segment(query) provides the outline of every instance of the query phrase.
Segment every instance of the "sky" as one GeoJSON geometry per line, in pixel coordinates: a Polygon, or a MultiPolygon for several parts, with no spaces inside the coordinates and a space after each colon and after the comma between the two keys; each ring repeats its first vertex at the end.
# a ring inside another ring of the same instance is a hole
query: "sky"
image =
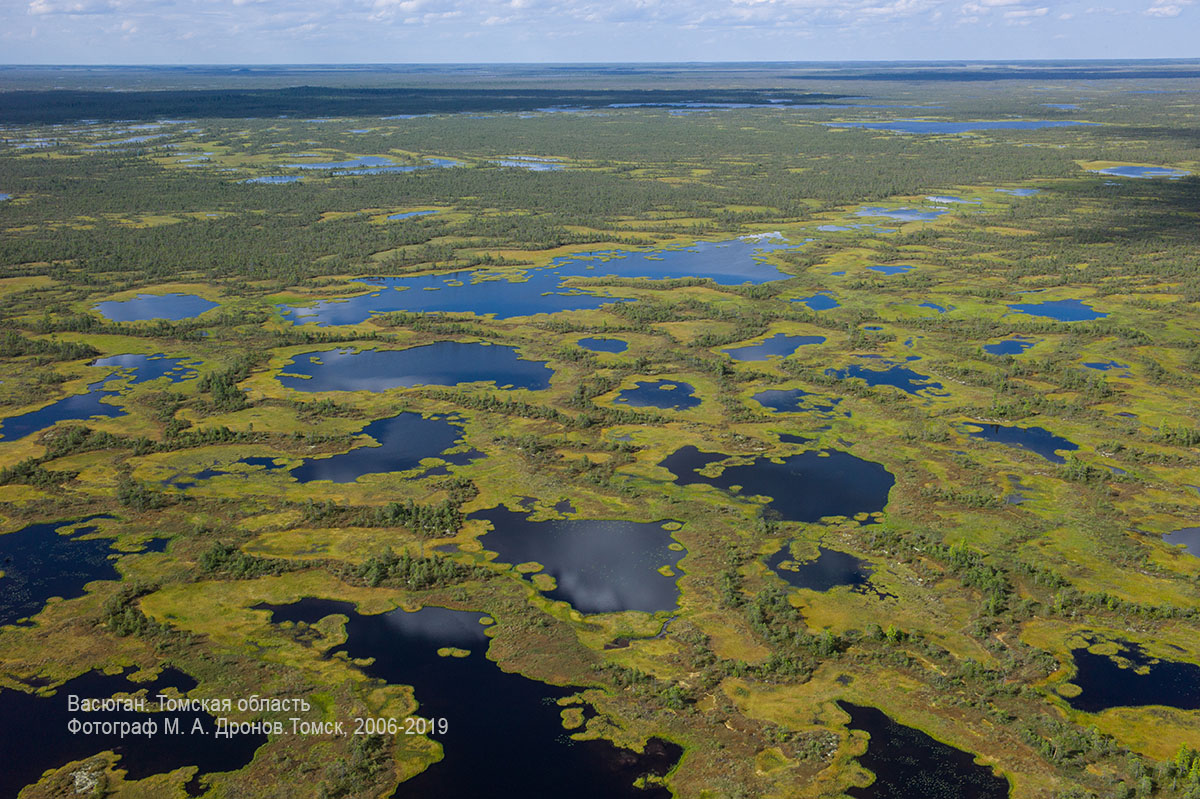
{"type": "Polygon", "coordinates": [[[1195,0],[0,0],[0,62],[11,64],[205,64],[762,61],[1127,58],[1188,58],[1200,56],[1200,4],[1195,0]]]}

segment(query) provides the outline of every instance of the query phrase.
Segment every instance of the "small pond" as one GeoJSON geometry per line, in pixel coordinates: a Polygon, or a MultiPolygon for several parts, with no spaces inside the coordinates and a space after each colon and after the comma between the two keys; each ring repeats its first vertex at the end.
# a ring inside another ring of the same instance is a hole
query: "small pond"
{"type": "Polygon", "coordinates": [[[917,729],[900,724],[875,707],[857,705],[839,699],[838,706],[850,715],[849,728],[867,731],[870,737],[866,753],[858,758],[858,763],[874,774],[874,782],[865,788],[853,787],[846,790],[848,795],[857,799],[1004,799],[1009,796],[1010,786],[1006,779],[995,776],[991,768],[975,763],[975,755],[943,743],[917,729]]]}
{"type": "Polygon", "coordinates": [[[1108,655],[1092,653],[1084,647],[1073,649],[1072,654],[1077,673],[1070,681],[1081,688],[1079,695],[1066,699],[1073,708],[1090,713],[1098,713],[1113,707],[1167,706],[1188,710],[1200,710],[1200,666],[1191,663],[1161,660],[1150,657],[1137,645],[1126,641],[1118,641],[1118,657],[1127,662],[1122,664],[1108,655]]]}
{"type": "Polygon", "coordinates": [[[869,267],[868,270],[880,273],[889,276],[908,273],[916,267],[912,265],[878,265],[869,267]]]}
{"type": "Polygon", "coordinates": [[[940,314],[947,313],[950,308],[930,302],[923,302],[917,307],[927,308],[935,311],[940,314]]]}
{"type": "Polygon", "coordinates": [[[841,402],[841,398],[837,397],[830,398],[814,394],[797,388],[798,389],[768,389],[753,395],[752,399],[768,409],[778,413],[829,413],[835,411],[837,405],[841,402]]]}
{"type": "Polygon", "coordinates": [[[302,179],[298,176],[261,176],[238,181],[243,184],[284,184],[297,183],[302,179]]]}
{"type": "Polygon", "coordinates": [[[698,406],[701,401],[695,394],[694,386],[680,381],[657,380],[636,382],[633,387],[622,390],[614,401],[633,407],[652,407],[666,409],[682,410],[698,406]]]}
{"type": "Polygon", "coordinates": [[[387,221],[396,221],[411,218],[421,217],[439,213],[439,210],[422,210],[418,211],[414,211],[398,213],[387,216],[387,221]]]}
{"type": "Polygon", "coordinates": [[[822,336],[800,335],[790,335],[778,333],[756,344],[724,349],[723,352],[738,361],[764,361],[772,357],[785,357],[794,353],[802,346],[822,344],[827,340],[822,336]]]}
{"type": "Polygon", "coordinates": [[[110,301],[98,303],[95,308],[103,317],[111,321],[123,322],[162,319],[173,321],[194,318],[211,309],[218,307],[219,303],[213,302],[194,294],[175,293],[162,295],[140,294],[134,299],[122,301],[110,301]]]}
{"type": "Polygon", "coordinates": [[[286,606],[259,605],[273,613],[273,621],[314,624],[332,613],[347,616],[345,643],[333,649],[355,659],[374,659],[361,669],[369,676],[391,684],[412,685],[421,717],[448,720],[447,733],[431,736],[443,746],[443,759],[399,786],[394,797],[449,797],[566,796],[581,799],[669,799],[670,792],[660,787],[640,790],[632,785],[643,774],[666,775],[682,754],[682,748],[653,738],[641,756],[602,740],[572,741],[563,727],[558,699],[574,694],[577,689],[551,686],[502,670],[485,656],[489,642],[483,614],[429,607],[413,613],[398,610],[376,615],[358,614],[352,603],[309,598],[286,606]],[[466,657],[440,657],[437,650],[448,646],[469,651],[466,657]]]}
{"type": "Polygon", "coordinates": [[[1180,169],[1152,166],[1119,166],[1107,168],[1088,170],[1096,173],[1113,176],[1147,179],[1165,177],[1171,179],[1176,179],[1191,175],[1189,171],[1180,169]]]}
{"type": "Polygon", "coordinates": [[[1186,552],[1196,557],[1200,557],[1200,527],[1188,527],[1171,532],[1164,536],[1163,540],[1168,544],[1177,546],[1180,545],[1184,546],[1186,552]]]}
{"type": "MultiPolygon", "coordinates": [[[[924,391],[936,396],[944,396],[943,385],[928,376],[920,374],[896,362],[878,359],[882,369],[874,369],[858,364],[853,364],[842,369],[826,369],[824,374],[842,379],[860,378],[870,386],[886,385],[895,387],[911,395],[924,391]]],[[[920,356],[910,356],[911,361],[916,359],[920,356]]]]}
{"type": "Polygon", "coordinates": [[[830,310],[841,306],[838,300],[833,297],[831,292],[823,291],[814,294],[808,297],[791,300],[794,302],[802,303],[812,310],[817,311],[830,310]]]}
{"type": "Polygon", "coordinates": [[[1092,362],[1083,362],[1083,366],[1091,369],[1100,371],[1127,370],[1131,368],[1128,364],[1121,364],[1113,360],[1092,362]]]}
{"type": "Polygon", "coordinates": [[[674,482],[680,485],[709,485],[743,498],[770,497],[765,507],[787,521],[814,522],[829,516],[846,516],[883,511],[895,479],[883,466],[837,450],[809,451],[781,458],[756,458],[751,462],[725,466],[718,475],[712,476],[710,466],[730,457],[720,453],[703,452],[694,446],[688,445],[677,450],[657,464],[674,474],[674,482]]]}
{"type": "Polygon", "coordinates": [[[863,561],[847,553],[818,546],[818,558],[800,563],[793,559],[790,544],[786,544],[767,560],[767,566],[793,587],[823,592],[839,586],[846,586],[860,590],[869,585],[872,568],[863,561]]]}
{"type": "Polygon", "coordinates": [[[684,554],[682,548],[670,549],[673,542],[669,528],[678,526],[668,522],[643,522],[575,519],[530,521],[525,513],[498,508],[472,513],[469,518],[486,520],[494,528],[479,539],[484,548],[498,553],[500,562],[516,564],[535,562],[543,566],[543,573],[554,578],[557,587],[544,593],[551,599],[565,601],[584,614],[630,611],[654,612],[675,610],[678,600],[678,563],[684,554]],[[663,574],[664,566],[673,576],[663,574]]]}
{"type": "Polygon", "coordinates": [[[984,345],[982,349],[989,354],[998,355],[1020,355],[1037,343],[1037,339],[1020,336],[1016,336],[998,342],[984,345]]]}
{"type": "Polygon", "coordinates": [[[336,391],[378,391],[429,385],[449,386],[477,382],[493,382],[500,388],[520,388],[534,390],[547,388],[553,372],[544,362],[520,359],[516,348],[478,343],[439,342],[402,350],[356,350],[346,349],[307,352],[296,356],[285,364],[277,378],[282,385],[303,392],[336,391]]]}
{"type": "Polygon", "coordinates": [[[576,342],[577,346],[593,352],[618,354],[624,352],[628,349],[628,342],[621,339],[602,337],[591,337],[581,339],[576,342]]]}
{"type": "Polygon", "coordinates": [[[1007,194],[1011,196],[1022,197],[1034,196],[1042,191],[1040,189],[1032,188],[998,188],[993,191],[1000,193],[1007,194]]]}
{"type": "Polygon", "coordinates": [[[899,208],[889,208],[873,206],[865,206],[854,213],[858,217],[883,217],[907,222],[922,221],[933,221],[949,212],[945,209],[925,210],[905,207],[899,208]]]}
{"type": "Polygon", "coordinates": [[[177,711],[168,715],[179,720],[180,735],[162,734],[121,738],[116,734],[71,735],[66,732],[70,719],[92,722],[140,722],[162,715],[123,711],[84,713],[68,712],[67,696],[99,699],[146,690],[148,706],[157,707],[156,695],[172,687],[185,696],[197,683],[184,673],[167,668],[152,682],[132,682],[124,674],[108,675],[98,671],[89,672],[58,686],[53,696],[40,696],[12,690],[0,690],[0,725],[7,730],[21,729],[21,735],[5,735],[5,767],[0,770],[0,796],[15,797],[22,787],[36,782],[44,771],[109,750],[121,756],[117,767],[126,771],[127,780],[138,780],[188,766],[199,767],[197,774],[186,787],[190,790],[199,789],[200,775],[240,769],[252,761],[255,751],[268,740],[264,734],[249,734],[217,738],[215,718],[200,712],[177,711]],[[198,721],[207,734],[187,734],[198,721]]]}
{"type": "Polygon", "coordinates": [[[1040,316],[1054,319],[1058,321],[1086,321],[1107,317],[1107,313],[1097,311],[1081,301],[1076,299],[1046,301],[1038,303],[1012,304],[1008,306],[1010,310],[1036,316],[1040,316]]]}
{"type": "Polygon", "coordinates": [[[1009,426],[992,423],[973,422],[965,426],[969,435],[1013,447],[1021,448],[1033,452],[1054,463],[1063,464],[1066,460],[1056,452],[1079,450],[1077,445],[1040,427],[1027,427],[1009,426]]]}

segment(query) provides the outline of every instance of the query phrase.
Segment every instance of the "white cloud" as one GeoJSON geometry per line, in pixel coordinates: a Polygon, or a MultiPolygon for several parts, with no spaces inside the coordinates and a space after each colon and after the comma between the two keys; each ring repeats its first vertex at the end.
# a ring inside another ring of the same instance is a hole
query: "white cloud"
{"type": "Polygon", "coordinates": [[[1191,4],[1191,0],[1156,0],[1153,4],[1143,12],[1145,15],[1154,17],[1165,18],[1177,17],[1182,11],[1184,7],[1191,4]]]}

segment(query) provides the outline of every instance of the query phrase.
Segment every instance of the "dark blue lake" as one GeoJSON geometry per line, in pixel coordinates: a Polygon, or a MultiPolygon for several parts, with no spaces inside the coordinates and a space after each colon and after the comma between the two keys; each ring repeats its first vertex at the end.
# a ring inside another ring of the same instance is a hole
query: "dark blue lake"
{"type": "Polygon", "coordinates": [[[1165,177],[1171,179],[1177,179],[1192,174],[1185,170],[1162,167],[1148,166],[1118,166],[1101,169],[1087,170],[1105,175],[1144,179],[1165,177]]]}
{"type": "Polygon", "coordinates": [[[411,613],[399,610],[377,615],[358,614],[352,603],[307,598],[286,606],[259,605],[273,612],[273,621],[312,624],[331,614],[346,615],[346,642],[332,649],[355,659],[373,658],[371,664],[359,667],[369,676],[391,684],[412,685],[420,717],[448,720],[447,733],[430,736],[442,744],[442,760],[400,785],[393,797],[446,797],[569,796],[581,799],[670,799],[670,791],[655,785],[644,791],[632,786],[636,779],[648,773],[665,776],[683,753],[680,747],[653,738],[640,756],[601,740],[572,741],[563,727],[557,700],[574,694],[578,689],[548,685],[502,670],[485,656],[489,643],[483,614],[430,607],[411,613]],[[470,651],[467,657],[440,657],[436,651],[446,646],[470,651]]]}
{"type": "Polygon", "coordinates": [[[529,521],[526,513],[497,508],[472,513],[469,518],[489,521],[494,529],[479,539],[484,548],[498,553],[500,562],[518,564],[535,561],[544,567],[543,573],[553,576],[558,586],[545,594],[551,599],[566,601],[582,613],[608,613],[634,610],[650,613],[675,610],[678,600],[678,563],[685,552],[668,548],[674,541],[664,522],[639,522],[615,520],[567,520],[529,521]],[[658,570],[665,566],[675,571],[675,576],[665,576],[658,570]]]}
{"type": "Polygon", "coordinates": [[[878,272],[888,276],[899,274],[904,274],[916,268],[912,265],[878,265],[869,267],[868,270],[878,272]]]}
{"type": "Polygon", "coordinates": [[[88,522],[111,517],[97,516],[74,521],[31,524],[17,531],[0,535],[0,625],[12,624],[41,612],[50,597],[74,598],[85,594],[84,587],[90,581],[120,579],[112,559],[111,538],[82,538],[97,531],[98,527],[88,522]]]}
{"type": "Polygon", "coordinates": [[[87,393],[66,397],[37,410],[0,420],[0,439],[19,439],[45,429],[61,421],[85,420],[95,417],[112,418],[127,415],[123,407],[104,400],[120,396],[123,392],[117,380],[127,381],[128,386],[163,377],[174,383],[197,376],[190,365],[193,361],[183,358],[168,358],[161,355],[148,356],[139,354],[127,354],[97,359],[89,366],[114,369],[116,373],[87,386],[87,393]],[[114,383],[114,388],[105,388],[114,383]]]}
{"type": "Polygon", "coordinates": [[[805,298],[794,299],[793,302],[798,302],[803,304],[815,311],[828,310],[835,308],[840,307],[840,303],[834,298],[830,292],[822,291],[805,298]]]}
{"type": "MultiPolygon", "coordinates": [[[[367,474],[402,472],[421,468],[424,458],[437,458],[451,465],[463,465],[484,455],[475,450],[451,454],[445,452],[462,444],[462,427],[443,416],[422,417],[419,413],[406,412],[393,417],[374,421],[359,433],[374,439],[375,445],[358,446],[348,452],[324,458],[307,459],[289,473],[301,483],[324,480],[340,483],[350,483],[367,474]]],[[[269,469],[280,468],[262,463],[270,458],[241,460],[238,464],[261,465],[269,469]]],[[[443,468],[422,471],[422,476],[446,472],[443,468]]]]}
{"type": "Polygon", "coordinates": [[[750,463],[726,466],[717,477],[704,475],[698,471],[729,457],[720,453],[707,453],[689,445],[677,450],[658,464],[672,473],[678,485],[709,485],[743,498],[758,496],[771,497],[765,506],[786,521],[815,522],[826,516],[846,516],[883,511],[895,479],[882,465],[860,459],[845,452],[835,450],[809,451],[778,459],[758,458],[750,463]]]}
{"type": "Polygon", "coordinates": [[[858,763],[874,774],[875,780],[866,788],[852,787],[844,792],[855,799],[1004,799],[1009,796],[1010,786],[1006,779],[995,776],[991,768],[977,764],[974,755],[940,742],[921,731],[898,723],[878,709],[838,700],[839,707],[850,715],[849,728],[866,731],[869,735],[867,752],[858,758],[858,763]]]}
{"type": "Polygon", "coordinates": [[[1106,317],[1107,313],[1096,311],[1081,301],[1076,299],[1046,301],[1039,303],[1013,304],[1008,306],[1010,310],[1036,316],[1040,316],[1054,319],[1058,321],[1082,321],[1093,320],[1106,317]]]}
{"type": "Polygon", "coordinates": [[[1189,527],[1177,530],[1165,535],[1163,539],[1167,544],[1184,546],[1186,552],[1196,557],[1200,557],[1200,527],[1189,527]]]}
{"type": "Polygon", "coordinates": [[[1148,657],[1138,645],[1118,640],[1119,656],[1128,662],[1123,666],[1107,655],[1095,654],[1082,647],[1071,650],[1077,674],[1070,680],[1082,689],[1079,695],[1066,699],[1074,709],[1096,714],[1112,707],[1168,706],[1187,710],[1200,710],[1200,666],[1191,663],[1162,660],[1148,657]]]}
{"type": "Polygon", "coordinates": [[[831,122],[822,124],[837,127],[848,127],[918,134],[958,134],[981,130],[1011,129],[1024,130],[1098,124],[1066,120],[1049,121],[1045,120],[1006,120],[963,122],[949,122],[910,120],[898,120],[889,122],[831,122]]]}
{"type": "Polygon", "coordinates": [[[1055,451],[1074,451],[1079,449],[1077,445],[1040,427],[1028,427],[1008,426],[991,423],[972,422],[966,426],[966,430],[971,436],[1027,450],[1039,455],[1054,463],[1063,464],[1066,460],[1055,451]]]}
{"type": "Polygon", "coordinates": [[[810,412],[827,413],[834,411],[841,398],[832,398],[816,395],[801,389],[771,389],[757,393],[752,398],[761,405],[777,413],[806,413],[810,412]]]}
{"type": "Polygon", "coordinates": [[[785,357],[794,353],[802,346],[821,344],[825,342],[826,338],[822,336],[790,335],[779,333],[755,344],[721,350],[737,361],[764,361],[772,357],[785,357]]]}
{"type": "Polygon", "coordinates": [[[838,586],[848,586],[852,588],[861,588],[868,585],[872,570],[865,562],[847,553],[818,546],[818,558],[800,563],[793,559],[790,544],[786,544],[767,560],[767,565],[791,586],[816,591],[827,591],[838,586]]]}
{"type": "Polygon", "coordinates": [[[1127,370],[1131,368],[1129,365],[1119,363],[1113,360],[1098,362],[1084,362],[1083,365],[1088,368],[1101,371],[1110,371],[1120,369],[1127,370]]]}
{"type": "Polygon", "coordinates": [[[895,387],[914,396],[923,390],[935,395],[945,395],[942,384],[925,375],[920,374],[897,363],[881,360],[882,369],[872,369],[855,363],[843,369],[826,369],[824,374],[842,379],[860,378],[870,386],[886,385],[895,387]]]}
{"type": "Polygon", "coordinates": [[[857,211],[854,215],[864,217],[882,217],[904,221],[932,221],[949,212],[945,209],[924,210],[913,208],[899,208],[891,209],[882,207],[866,206],[857,211]]]}
{"type": "Polygon", "coordinates": [[[635,383],[633,388],[629,388],[620,392],[614,401],[634,407],[650,407],[680,410],[698,406],[702,400],[694,395],[694,387],[681,381],[659,380],[657,381],[640,381],[635,383]]]}
{"type": "Polygon", "coordinates": [[[930,302],[920,303],[918,307],[928,308],[933,310],[940,314],[946,313],[949,309],[949,308],[930,302]]]}
{"type": "Polygon", "coordinates": [[[94,308],[105,318],[116,322],[139,321],[156,319],[177,320],[195,318],[220,304],[192,294],[174,293],[162,295],[139,294],[135,299],[120,301],[110,301],[98,303],[94,308]]]}
{"type": "Polygon", "coordinates": [[[277,379],[286,387],[305,392],[332,391],[383,391],[395,388],[434,385],[446,386],[477,382],[493,382],[500,388],[521,388],[534,390],[547,388],[553,372],[544,362],[519,359],[516,348],[478,343],[438,342],[402,350],[353,350],[347,349],[315,351],[298,355],[285,364],[277,379]]]}
{"type": "Polygon", "coordinates": [[[405,219],[425,216],[439,213],[439,210],[422,210],[420,211],[413,211],[394,214],[388,216],[387,220],[392,221],[396,221],[405,219]]]}
{"type": "Polygon", "coordinates": [[[200,775],[239,769],[250,763],[256,750],[268,740],[265,735],[251,734],[217,738],[215,719],[205,713],[180,711],[167,714],[179,720],[180,735],[164,734],[120,738],[117,734],[72,735],[67,732],[70,719],[93,722],[143,722],[162,715],[119,711],[82,714],[68,711],[68,695],[97,700],[145,690],[149,707],[157,707],[156,695],[173,687],[185,696],[197,683],[179,671],[165,668],[153,682],[131,682],[125,674],[107,675],[95,670],[59,685],[53,696],[40,696],[12,690],[0,690],[0,724],[4,730],[20,730],[20,735],[4,735],[5,767],[0,770],[0,795],[14,798],[23,787],[36,782],[46,771],[108,750],[120,756],[118,768],[126,771],[126,780],[140,780],[188,766],[198,767],[198,773],[186,787],[190,790],[200,789],[200,775]],[[186,734],[198,721],[208,734],[186,734]]]}
{"type": "Polygon", "coordinates": [[[578,340],[576,344],[580,347],[589,351],[616,354],[624,352],[628,349],[628,342],[621,339],[601,337],[591,337],[578,340]]]}
{"type": "Polygon", "coordinates": [[[739,239],[721,242],[700,242],[684,247],[643,251],[614,251],[556,258],[549,266],[520,273],[479,269],[410,277],[378,277],[358,281],[382,290],[351,298],[322,301],[306,307],[280,306],[283,316],[298,324],[313,322],[322,326],[360,323],[376,313],[395,311],[493,314],[500,319],[581,309],[596,309],[608,303],[630,301],[598,292],[618,289],[590,289],[567,284],[573,278],[641,278],[655,280],[690,277],[708,279],[722,285],[758,284],[791,277],[763,260],[766,253],[791,247],[781,239],[739,239]]]}
{"type": "Polygon", "coordinates": [[[1020,355],[1037,343],[1036,339],[1017,336],[994,343],[984,345],[982,349],[989,354],[998,355],[1020,355]]]}

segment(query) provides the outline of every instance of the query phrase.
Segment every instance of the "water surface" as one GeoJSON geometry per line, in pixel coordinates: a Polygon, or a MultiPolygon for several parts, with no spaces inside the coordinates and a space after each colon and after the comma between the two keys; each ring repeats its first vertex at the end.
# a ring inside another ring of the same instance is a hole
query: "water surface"
{"type": "Polygon", "coordinates": [[[258,606],[273,611],[273,622],[314,623],[331,614],[346,615],[346,642],[332,649],[355,659],[373,658],[369,665],[359,667],[369,676],[392,684],[413,686],[421,717],[448,719],[447,733],[433,736],[443,746],[443,759],[400,785],[393,797],[446,797],[569,796],[580,799],[671,799],[669,790],[652,786],[645,791],[632,787],[635,780],[647,772],[665,776],[682,754],[682,748],[655,739],[640,756],[604,741],[571,741],[563,728],[557,699],[575,694],[576,689],[551,686],[502,670],[485,656],[489,642],[482,614],[431,607],[412,613],[399,610],[377,615],[360,615],[349,602],[308,599],[287,606],[258,606]],[[470,651],[467,657],[440,657],[436,651],[446,646],[470,651]]]}
{"type": "Polygon", "coordinates": [[[174,293],[163,295],[140,294],[134,299],[119,301],[109,301],[98,303],[94,308],[107,320],[120,322],[164,319],[173,321],[194,318],[211,309],[220,305],[194,294],[174,293]]]}
{"type": "Polygon", "coordinates": [[[904,207],[891,209],[877,206],[866,206],[855,212],[855,216],[868,217],[882,217],[904,221],[933,221],[948,213],[947,209],[922,210],[922,209],[904,207]]]}
{"type": "Polygon", "coordinates": [[[115,734],[73,735],[66,732],[72,718],[95,722],[143,722],[161,715],[119,711],[84,714],[68,712],[68,695],[99,699],[146,690],[148,706],[157,707],[156,695],[172,686],[185,696],[197,683],[182,672],[166,668],[153,682],[132,682],[124,674],[106,675],[98,671],[89,672],[60,685],[53,696],[40,696],[12,690],[0,690],[0,728],[21,733],[4,735],[5,765],[0,771],[0,796],[15,797],[22,787],[37,781],[44,771],[109,750],[121,757],[116,767],[126,771],[126,780],[138,780],[191,765],[200,769],[187,788],[199,788],[199,775],[239,769],[250,763],[256,750],[268,740],[264,734],[248,734],[217,738],[215,719],[205,713],[180,711],[168,714],[179,720],[180,731],[190,731],[198,721],[208,734],[154,735],[122,738],[115,734]]]}
{"type": "Polygon", "coordinates": [[[881,369],[872,369],[859,364],[852,364],[842,369],[827,368],[824,374],[841,379],[860,378],[870,386],[886,385],[895,387],[911,395],[916,395],[920,392],[927,391],[933,395],[945,395],[942,384],[925,375],[920,374],[898,363],[880,359],[881,369]]]}
{"type": "Polygon", "coordinates": [[[1054,463],[1063,464],[1066,460],[1056,452],[1060,451],[1074,451],[1079,449],[1077,445],[1040,427],[1028,427],[1008,426],[991,423],[973,422],[966,426],[968,434],[975,437],[1031,451],[1054,463]]]}
{"type": "Polygon", "coordinates": [[[1079,695],[1066,699],[1073,708],[1090,713],[1098,713],[1114,707],[1168,706],[1187,710],[1200,710],[1200,666],[1191,663],[1161,660],[1150,657],[1137,645],[1126,641],[1118,641],[1118,656],[1128,662],[1123,665],[1107,655],[1093,653],[1082,647],[1071,650],[1077,672],[1071,681],[1082,689],[1079,695]]]}
{"type": "Polygon", "coordinates": [[[983,350],[989,354],[998,355],[1020,355],[1037,343],[1036,339],[1019,336],[1010,338],[995,343],[983,345],[983,350]]]}
{"type": "Polygon", "coordinates": [[[388,221],[396,221],[405,219],[425,216],[439,213],[439,210],[422,210],[418,211],[405,212],[389,215],[387,218],[388,221]]]}
{"type": "Polygon", "coordinates": [[[839,707],[850,715],[849,728],[867,731],[870,737],[866,753],[858,758],[858,762],[876,776],[872,784],[864,788],[852,787],[845,791],[855,799],[1004,799],[1009,796],[1010,787],[1006,779],[994,775],[991,768],[974,763],[974,754],[951,747],[914,728],[899,724],[877,708],[837,700],[839,707]]]}
{"type": "Polygon", "coordinates": [[[725,349],[721,351],[738,361],[764,361],[772,357],[785,357],[794,353],[802,346],[821,344],[827,340],[824,336],[790,335],[780,333],[772,336],[758,343],[744,346],[725,349]]]}
{"type": "Polygon", "coordinates": [[[1152,166],[1118,166],[1108,168],[1088,170],[1088,171],[1106,175],[1123,177],[1148,179],[1165,177],[1171,179],[1176,179],[1191,175],[1190,171],[1172,168],[1152,166]]]}
{"type": "Polygon", "coordinates": [[[1165,535],[1163,540],[1170,545],[1182,545],[1189,554],[1200,557],[1200,527],[1190,527],[1177,530],[1165,535]]]}
{"type": "Polygon", "coordinates": [[[167,358],[161,355],[128,354],[97,359],[89,366],[115,369],[115,374],[88,385],[85,393],[66,397],[37,410],[0,420],[0,439],[19,439],[48,428],[61,421],[85,420],[97,417],[112,418],[126,415],[127,411],[122,407],[107,401],[124,393],[119,384],[110,389],[105,387],[120,380],[131,386],[164,376],[172,383],[196,377],[196,372],[189,366],[192,362],[184,358],[167,358]]]}
{"type": "Polygon", "coordinates": [[[839,397],[830,398],[816,395],[801,389],[768,389],[753,395],[752,399],[768,409],[778,413],[802,413],[811,412],[826,413],[833,412],[841,401],[839,397]]]}
{"type": "Polygon", "coordinates": [[[791,586],[804,589],[823,592],[839,586],[847,586],[860,589],[868,585],[872,570],[870,566],[860,559],[840,551],[818,547],[818,558],[803,562],[793,560],[790,543],[785,545],[767,560],[767,565],[791,586]]]}
{"type": "Polygon", "coordinates": [[[720,242],[699,242],[683,247],[642,251],[613,251],[561,257],[553,260],[549,266],[520,272],[479,269],[410,277],[381,277],[357,280],[380,290],[353,298],[322,301],[307,307],[281,307],[284,316],[299,324],[313,322],[319,325],[357,324],[377,313],[394,311],[493,314],[499,319],[583,309],[594,309],[610,303],[630,300],[601,293],[619,288],[571,287],[569,280],[583,278],[641,278],[651,280],[686,278],[710,279],[721,285],[759,284],[791,277],[762,259],[771,252],[791,247],[784,239],[759,236],[720,242]]]}
{"type": "Polygon", "coordinates": [[[291,475],[303,483],[326,480],[336,483],[350,483],[367,474],[402,472],[421,468],[423,458],[438,458],[452,465],[463,465],[475,459],[482,458],[483,454],[475,450],[451,454],[445,452],[462,444],[462,427],[443,416],[424,417],[417,413],[408,412],[372,422],[359,433],[374,439],[376,445],[358,446],[348,452],[325,458],[306,459],[301,465],[291,470],[291,475]]]}
{"type": "Polygon", "coordinates": [[[1007,194],[1011,196],[1024,197],[1033,196],[1040,193],[1041,189],[1031,188],[996,188],[995,192],[1007,194]]]}
{"type": "Polygon", "coordinates": [[[544,567],[543,573],[553,576],[558,586],[545,594],[551,599],[564,600],[583,613],[602,613],[628,611],[656,612],[674,610],[678,601],[677,576],[667,576],[659,571],[665,567],[674,572],[685,552],[670,549],[673,540],[665,522],[646,522],[577,519],[530,521],[525,513],[498,508],[472,513],[469,518],[489,521],[494,529],[479,539],[484,548],[499,553],[498,561],[517,564],[535,561],[544,567]]]}
{"type": "Polygon", "coordinates": [[[98,527],[88,523],[111,516],[96,516],[74,521],[31,524],[17,531],[0,535],[0,626],[17,622],[40,612],[51,597],[72,598],[85,594],[84,586],[91,581],[119,579],[114,560],[110,559],[113,538],[83,538],[98,531],[98,527]]]}
{"type": "Polygon", "coordinates": [[[878,272],[888,276],[899,274],[904,274],[916,268],[912,265],[877,265],[868,267],[868,270],[878,272]]]}
{"type": "Polygon", "coordinates": [[[678,485],[711,485],[740,498],[769,497],[766,507],[787,521],[814,522],[828,516],[846,516],[883,511],[895,479],[882,465],[860,459],[845,452],[835,450],[809,451],[778,459],[756,458],[752,462],[725,466],[718,475],[701,474],[713,464],[728,459],[725,454],[703,452],[689,445],[677,450],[658,464],[672,473],[678,485]]]}
{"type": "Polygon", "coordinates": [[[652,407],[666,409],[682,410],[698,406],[701,401],[695,394],[694,386],[680,381],[658,380],[654,381],[637,381],[634,386],[620,392],[614,401],[634,407],[652,407]]]}
{"type": "Polygon", "coordinates": [[[1077,299],[1046,301],[1038,303],[1014,304],[1008,306],[1010,310],[1037,316],[1047,317],[1060,321],[1082,321],[1093,320],[1106,317],[1107,313],[1099,312],[1077,299]]]}
{"type": "Polygon", "coordinates": [[[284,386],[304,392],[333,391],[378,391],[428,385],[448,386],[478,382],[495,382],[498,388],[521,388],[535,390],[547,388],[553,372],[544,362],[520,359],[516,348],[478,343],[439,342],[402,350],[356,350],[346,349],[307,352],[296,356],[285,364],[277,379],[284,386]]]}
{"type": "Polygon", "coordinates": [[[624,352],[628,349],[628,342],[621,339],[604,337],[590,337],[581,339],[576,342],[577,346],[590,351],[595,352],[618,354],[624,352]]]}
{"type": "Polygon", "coordinates": [[[815,311],[828,310],[835,308],[840,307],[840,303],[833,297],[831,292],[822,291],[805,298],[794,299],[793,302],[798,302],[803,304],[815,311]]]}

